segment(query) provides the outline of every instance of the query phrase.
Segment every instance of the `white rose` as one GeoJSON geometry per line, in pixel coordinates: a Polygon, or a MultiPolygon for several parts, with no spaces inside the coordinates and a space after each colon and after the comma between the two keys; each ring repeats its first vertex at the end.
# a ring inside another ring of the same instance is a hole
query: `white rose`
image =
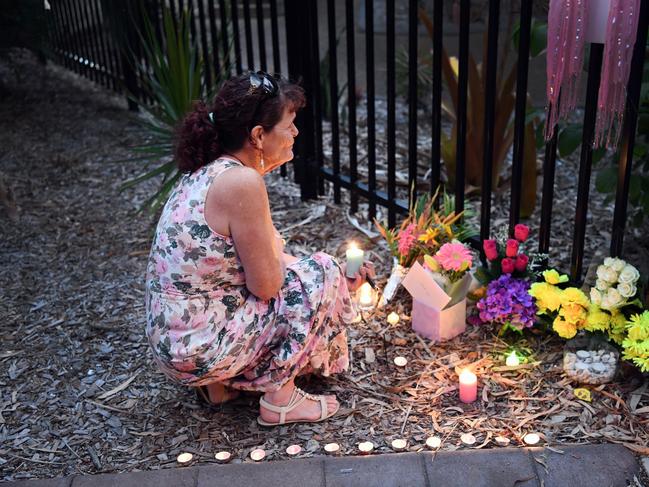
{"type": "Polygon", "coordinates": [[[607,294],[603,294],[599,305],[601,309],[606,310],[610,310],[612,309],[612,305],[609,299],[607,294]]]}
{"type": "Polygon", "coordinates": [[[616,271],[609,267],[605,267],[604,276],[604,280],[610,283],[616,283],[618,279],[618,274],[616,271]]]}
{"type": "Polygon", "coordinates": [[[597,290],[601,291],[605,291],[612,285],[606,281],[602,279],[597,279],[596,282],[596,286],[597,290]]]}
{"type": "Polygon", "coordinates": [[[638,270],[634,266],[627,264],[620,273],[619,278],[619,283],[627,283],[634,284],[639,279],[640,275],[638,270]]]}
{"type": "Polygon", "coordinates": [[[590,293],[590,297],[593,304],[600,305],[602,302],[602,294],[599,290],[595,288],[591,288],[590,293]]]}
{"type": "Polygon", "coordinates": [[[604,261],[604,265],[613,269],[614,271],[619,272],[623,269],[626,264],[627,263],[623,260],[618,258],[607,257],[604,261]]]}
{"type": "Polygon", "coordinates": [[[602,299],[602,303],[601,307],[604,309],[608,309],[610,310],[615,309],[622,305],[625,301],[625,298],[621,296],[621,294],[614,288],[610,288],[606,293],[606,294],[602,299]],[[606,307],[603,305],[606,304],[606,307]]]}
{"type": "Polygon", "coordinates": [[[609,281],[610,276],[611,278],[611,273],[614,272],[611,268],[605,265],[601,265],[599,266],[598,266],[596,274],[597,274],[597,278],[608,282],[616,282],[614,281],[609,281]]]}
{"type": "Polygon", "coordinates": [[[626,298],[630,298],[634,296],[636,294],[637,290],[636,286],[632,283],[620,282],[617,287],[617,290],[622,297],[626,298]]]}

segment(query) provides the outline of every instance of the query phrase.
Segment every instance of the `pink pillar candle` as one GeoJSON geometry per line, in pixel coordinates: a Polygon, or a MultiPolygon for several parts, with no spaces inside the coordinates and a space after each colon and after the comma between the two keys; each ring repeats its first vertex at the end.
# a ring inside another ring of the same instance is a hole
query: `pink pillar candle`
{"type": "Polygon", "coordinates": [[[476,375],[472,372],[468,370],[464,370],[459,377],[459,396],[461,401],[465,403],[470,403],[474,402],[477,398],[477,379],[476,375]]]}

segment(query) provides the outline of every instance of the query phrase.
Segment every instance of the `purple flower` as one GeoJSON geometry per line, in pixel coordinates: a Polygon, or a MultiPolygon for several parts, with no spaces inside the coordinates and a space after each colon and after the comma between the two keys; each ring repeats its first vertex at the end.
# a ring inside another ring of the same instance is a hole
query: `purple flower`
{"type": "Polygon", "coordinates": [[[532,298],[529,294],[530,284],[526,279],[515,278],[508,274],[504,274],[488,284],[486,295],[477,304],[480,320],[484,323],[492,323],[507,324],[518,329],[528,328],[534,325],[537,309],[532,298]]]}

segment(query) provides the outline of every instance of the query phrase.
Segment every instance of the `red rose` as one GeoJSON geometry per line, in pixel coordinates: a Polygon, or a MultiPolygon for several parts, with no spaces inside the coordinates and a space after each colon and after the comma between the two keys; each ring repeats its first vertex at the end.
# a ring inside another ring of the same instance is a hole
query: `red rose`
{"type": "Polygon", "coordinates": [[[518,241],[513,239],[509,239],[506,244],[506,252],[505,252],[507,257],[514,257],[517,255],[519,246],[519,242],[518,241]]]}
{"type": "Polygon", "coordinates": [[[516,256],[515,267],[516,271],[523,272],[526,270],[529,261],[529,257],[524,254],[520,254],[516,256]]]}
{"type": "Polygon", "coordinates": [[[497,245],[495,240],[483,240],[483,247],[485,254],[486,258],[490,261],[492,261],[498,258],[498,254],[497,245]]]}
{"type": "Polygon", "coordinates": [[[502,270],[503,273],[510,274],[514,271],[515,267],[515,264],[513,259],[509,258],[503,258],[501,262],[501,266],[502,270]]]}
{"type": "Polygon", "coordinates": [[[528,226],[523,224],[517,224],[514,228],[514,235],[517,240],[521,242],[523,242],[527,240],[530,231],[528,226]]]}

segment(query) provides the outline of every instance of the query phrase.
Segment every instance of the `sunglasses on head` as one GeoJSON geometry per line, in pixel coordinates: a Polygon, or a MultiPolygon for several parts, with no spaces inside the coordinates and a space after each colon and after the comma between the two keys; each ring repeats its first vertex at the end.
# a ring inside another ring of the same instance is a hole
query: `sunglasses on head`
{"type": "Polygon", "coordinates": [[[250,74],[249,80],[250,84],[250,90],[253,92],[261,89],[263,93],[272,97],[276,96],[279,91],[279,86],[275,78],[267,73],[262,71],[258,71],[250,74]]]}

